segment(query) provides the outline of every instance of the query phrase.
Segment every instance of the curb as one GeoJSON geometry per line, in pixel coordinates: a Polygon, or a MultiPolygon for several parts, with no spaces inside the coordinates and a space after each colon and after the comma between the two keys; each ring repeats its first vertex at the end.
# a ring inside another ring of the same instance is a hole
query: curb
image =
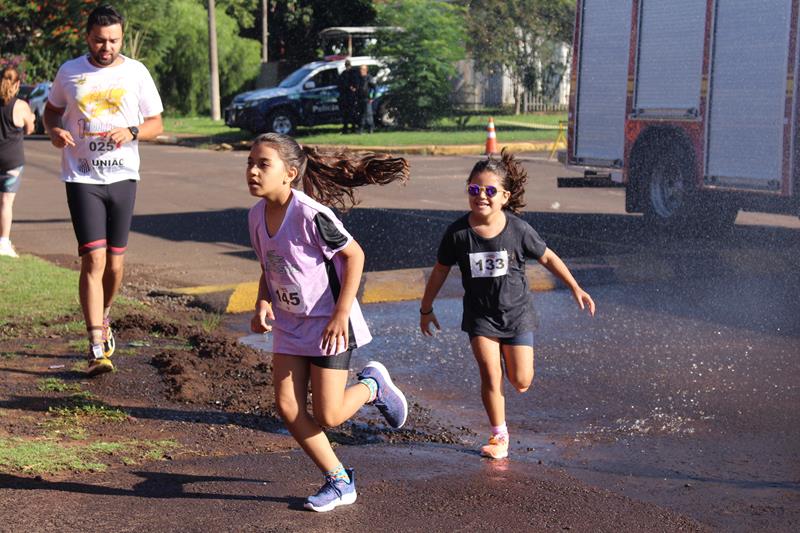
{"type": "MultiPolygon", "coordinates": [[[[711,254],[707,252],[692,254],[685,251],[654,257],[652,253],[641,252],[624,255],[578,258],[565,260],[571,272],[580,285],[585,288],[618,283],[633,284],[682,280],[689,278],[726,277],[732,279],[750,275],[775,274],[798,271],[800,260],[789,251],[767,264],[761,261],[757,250],[750,252],[721,250],[711,254]]],[[[363,273],[357,297],[362,304],[398,302],[421,299],[431,268],[414,268],[363,273]]],[[[194,297],[196,305],[221,313],[240,313],[252,311],[257,294],[258,283],[255,281],[237,284],[182,288],[161,292],[170,295],[188,295],[194,297]]],[[[527,265],[526,274],[531,292],[542,292],[566,288],[539,263],[527,265]]],[[[454,268],[437,296],[448,298],[460,298],[463,294],[459,269],[454,268]]]]}
{"type": "MultiPolygon", "coordinates": [[[[417,300],[421,299],[431,268],[414,268],[384,271],[368,272],[363,274],[357,297],[361,304],[384,303],[417,300]]],[[[165,295],[193,296],[196,305],[220,313],[240,313],[252,311],[257,296],[258,281],[234,284],[181,288],[162,291],[165,295]]],[[[605,283],[609,283],[615,279],[614,273],[609,265],[589,264],[572,266],[572,273],[582,286],[588,286],[605,283]]],[[[531,292],[551,291],[560,288],[560,282],[541,266],[537,264],[527,266],[526,274],[531,292]]],[[[437,296],[455,298],[463,296],[459,268],[454,268],[437,296]]]]}
{"type": "MultiPolygon", "coordinates": [[[[350,145],[344,144],[310,144],[315,148],[323,150],[328,149],[344,149],[356,152],[373,152],[415,155],[485,155],[485,146],[479,144],[457,145],[420,145],[386,146],[377,145],[373,146],[350,145]]],[[[554,149],[554,143],[550,141],[538,141],[536,142],[519,142],[499,143],[499,149],[505,148],[513,152],[534,152],[549,151],[554,149]]],[[[180,139],[177,135],[163,134],[156,137],[154,143],[168,145],[180,145],[180,139]]],[[[219,150],[249,149],[251,143],[247,141],[242,141],[234,146],[224,143],[217,145],[219,150]]],[[[556,143],[555,149],[562,150],[566,148],[565,142],[556,143]]]]}

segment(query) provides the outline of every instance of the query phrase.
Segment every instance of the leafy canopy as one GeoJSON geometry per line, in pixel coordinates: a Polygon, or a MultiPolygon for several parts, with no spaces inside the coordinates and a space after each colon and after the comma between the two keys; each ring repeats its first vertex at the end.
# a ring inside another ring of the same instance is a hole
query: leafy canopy
{"type": "Polygon", "coordinates": [[[452,94],[452,83],[457,74],[456,62],[465,57],[463,10],[454,4],[439,0],[395,0],[378,5],[378,21],[381,26],[400,28],[400,31],[386,30],[379,32],[374,54],[385,59],[390,69],[388,104],[395,110],[400,125],[411,127],[426,127],[432,122],[451,113],[453,107],[452,94]]]}

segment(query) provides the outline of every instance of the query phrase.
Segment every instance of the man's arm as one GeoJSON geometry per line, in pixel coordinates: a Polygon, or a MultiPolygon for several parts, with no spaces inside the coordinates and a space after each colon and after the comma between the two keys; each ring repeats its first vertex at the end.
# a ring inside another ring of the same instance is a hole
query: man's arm
{"type": "MultiPolygon", "coordinates": [[[[161,115],[160,114],[153,116],[145,117],[143,122],[137,126],[139,130],[137,140],[152,140],[163,132],[163,125],[161,115]]],[[[108,134],[109,139],[119,145],[133,141],[133,135],[128,127],[121,127],[112,129],[108,134]]]]}
{"type": "Polygon", "coordinates": [[[46,131],[49,134],[51,142],[56,148],[63,148],[66,146],[75,146],[75,142],[70,132],[61,127],[61,118],[64,114],[65,108],[59,108],[54,106],[48,101],[46,105],[43,120],[46,131]]]}

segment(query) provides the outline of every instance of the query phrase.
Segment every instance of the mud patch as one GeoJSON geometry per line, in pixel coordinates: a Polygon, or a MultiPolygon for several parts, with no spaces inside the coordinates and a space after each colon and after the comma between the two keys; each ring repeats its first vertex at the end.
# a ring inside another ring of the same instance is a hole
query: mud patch
{"type": "MultiPolygon", "coordinates": [[[[151,364],[160,372],[171,399],[186,403],[212,406],[225,412],[269,417],[274,423],[279,420],[275,406],[271,374],[271,355],[239,343],[237,338],[227,333],[208,333],[142,316],[129,316],[118,322],[120,330],[136,331],[144,334],[155,333],[186,338],[191,348],[161,350],[152,357],[151,364]]],[[[410,413],[406,424],[402,430],[393,430],[385,423],[376,409],[367,406],[345,424],[327,431],[330,439],[341,444],[398,443],[461,443],[464,437],[475,435],[465,427],[455,427],[437,420],[433,416],[431,410],[410,399],[410,413]]]]}

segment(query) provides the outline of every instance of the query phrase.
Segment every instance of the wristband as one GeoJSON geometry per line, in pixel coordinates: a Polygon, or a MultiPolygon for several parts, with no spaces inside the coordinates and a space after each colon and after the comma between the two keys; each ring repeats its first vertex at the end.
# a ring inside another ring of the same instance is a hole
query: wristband
{"type": "Polygon", "coordinates": [[[432,314],[434,311],[433,307],[427,312],[423,312],[421,307],[419,311],[421,315],[426,316],[432,314]]]}

